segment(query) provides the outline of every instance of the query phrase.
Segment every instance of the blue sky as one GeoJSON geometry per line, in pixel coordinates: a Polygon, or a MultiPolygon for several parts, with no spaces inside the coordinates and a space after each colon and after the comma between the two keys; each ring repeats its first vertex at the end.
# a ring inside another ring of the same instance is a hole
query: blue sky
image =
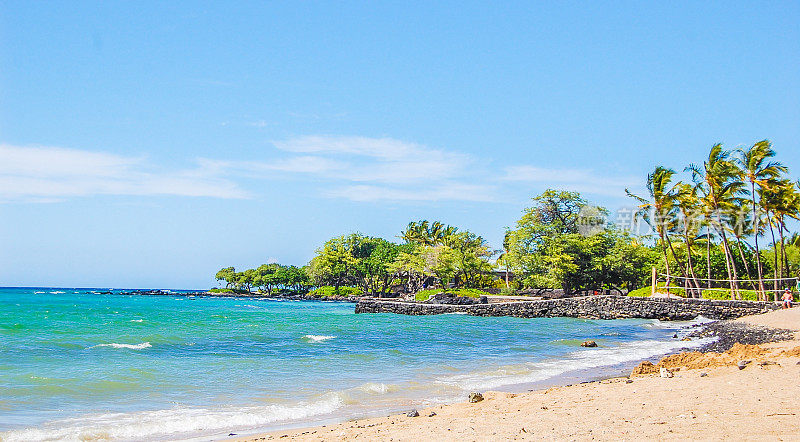
{"type": "Polygon", "coordinates": [[[731,149],[769,137],[783,162],[800,171],[800,2],[671,2],[659,6],[642,2],[298,2],[4,2],[0,5],[0,285],[151,287],[209,287],[220,266],[251,267],[270,260],[302,265],[328,237],[353,231],[392,238],[412,219],[435,219],[477,232],[498,247],[504,227],[512,225],[532,196],[548,187],[580,190],[589,199],[612,209],[630,205],[623,188],[641,188],[646,173],[659,163],[679,169],[702,158],[712,144],[723,141],[731,149]]]}

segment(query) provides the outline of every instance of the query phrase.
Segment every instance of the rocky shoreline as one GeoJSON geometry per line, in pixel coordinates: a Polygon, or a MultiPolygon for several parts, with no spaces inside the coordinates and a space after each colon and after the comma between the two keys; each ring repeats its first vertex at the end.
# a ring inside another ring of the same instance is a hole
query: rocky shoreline
{"type": "Polygon", "coordinates": [[[724,352],[730,350],[735,344],[754,345],[759,345],[774,342],[789,341],[794,339],[794,332],[791,330],[759,326],[730,320],[724,320],[699,325],[698,330],[688,335],[691,338],[716,338],[715,341],[704,346],[696,350],[702,352],[724,352]]]}
{"type": "Polygon", "coordinates": [[[190,297],[203,297],[265,299],[274,300],[309,301],[319,301],[346,302],[355,303],[362,299],[361,297],[317,296],[306,294],[271,294],[271,295],[255,293],[217,292],[204,291],[176,292],[165,290],[129,290],[125,291],[117,292],[107,291],[98,293],[103,294],[111,294],[135,296],[167,296],[190,297]]]}
{"type": "Polygon", "coordinates": [[[356,305],[356,313],[389,313],[409,315],[429,315],[453,313],[461,313],[476,316],[509,316],[526,318],[545,317],[570,317],[588,319],[619,319],[632,318],[670,320],[690,320],[700,316],[717,320],[738,318],[744,316],[760,314],[779,309],[779,305],[769,302],[733,301],[695,299],[691,298],[645,298],[610,295],[600,295],[568,298],[465,305],[440,304],[390,301],[374,299],[361,299],[356,305]]]}

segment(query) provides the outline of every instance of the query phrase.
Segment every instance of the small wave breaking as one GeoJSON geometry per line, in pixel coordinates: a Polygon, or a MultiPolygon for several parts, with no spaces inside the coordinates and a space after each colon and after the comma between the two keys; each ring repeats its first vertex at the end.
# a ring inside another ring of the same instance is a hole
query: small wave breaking
{"type": "Polygon", "coordinates": [[[121,344],[117,343],[99,344],[88,348],[108,347],[115,348],[123,348],[128,349],[139,350],[152,347],[151,342],[145,342],[138,344],[121,344]]]}
{"type": "Polygon", "coordinates": [[[336,336],[320,335],[305,335],[301,338],[304,340],[311,343],[318,343],[326,341],[332,339],[336,338],[336,336]]]}

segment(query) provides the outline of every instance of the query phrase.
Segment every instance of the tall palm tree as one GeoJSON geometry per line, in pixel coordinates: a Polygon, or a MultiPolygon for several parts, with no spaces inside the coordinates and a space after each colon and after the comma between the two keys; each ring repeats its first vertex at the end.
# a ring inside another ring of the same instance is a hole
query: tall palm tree
{"type": "Polygon", "coordinates": [[[675,198],[677,205],[681,213],[682,234],[686,245],[688,270],[691,276],[696,297],[700,297],[700,286],[696,276],[693,258],[693,248],[695,241],[699,238],[700,223],[696,216],[699,208],[699,204],[696,187],[685,183],[678,183],[675,187],[675,198]]]}
{"type": "Polygon", "coordinates": [[[773,249],[773,260],[775,271],[775,279],[774,288],[776,292],[780,289],[778,280],[788,276],[788,266],[786,260],[784,231],[788,231],[786,227],[786,219],[800,217],[798,206],[800,202],[800,197],[794,183],[787,179],[773,180],[760,190],[763,208],[766,212],[772,239],[773,249]],[[779,230],[780,246],[775,235],[775,229],[779,230]]]}
{"type": "Polygon", "coordinates": [[[759,211],[760,203],[756,199],[760,193],[756,191],[756,187],[761,189],[788,171],[781,163],[769,160],[776,155],[769,140],[762,140],[745,149],[740,149],[738,159],[745,181],[749,184],[751,197],[753,230],[759,287],[759,298],[766,301],[766,295],[763,280],[763,267],[760,254],[759,240],[761,215],[759,211]]]}
{"type": "Polygon", "coordinates": [[[729,222],[725,216],[735,205],[735,201],[743,191],[743,183],[740,177],[740,172],[736,164],[732,161],[730,152],[723,149],[719,143],[712,146],[707,160],[701,165],[691,165],[686,169],[691,172],[701,194],[701,199],[706,219],[721,237],[728,276],[731,283],[731,292],[734,299],[738,299],[738,275],[728,239],[725,230],[725,225],[729,222]]]}
{"type": "Polygon", "coordinates": [[[752,234],[752,228],[749,211],[746,207],[749,203],[749,199],[745,198],[738,198],[731,201],[734,206],[728,214],[729,222],[725,229],[733,235],[736,240],[736,247],[747,275],[748,281],[753,281],[752,275],[748,261],[744,253],[743,244],[745,244],[749,249],[750,245],[746,243],[744,239],[752,234]]]}
{"type": "Polygon", "coordinates": [[[778,225],[781,244],[781,253],[783,265],[782,270],[782,274],[789,278],[789,272],[788,259],[786,253],[784,232],[789,232],[786,224],[787,218],[800,219],[800,193],[792,182],[787,180],[782,182],[782,185],[778,188],[779,202],[775,209],[775,213],[778,225]]]}
{"type": "MultiPolygon", "coordinates": [[[[658,236],[667,274],[670,275],[670,269],[667,248],[670,249],[684,277],[686,274],[673,248],[669,235],[675,225],[677,212],[675,186],[672,182],[672,178],[676,173],[673,169],[657,166],[652,173],[648,174],[646,186],[649,194],[649,199],[638,196],[626,189],[626,194],[640,202],[636,216],[641,217],[655,230],[658,236]]],[[[669,286],[669,279],[666,284],[669,286]]]]}

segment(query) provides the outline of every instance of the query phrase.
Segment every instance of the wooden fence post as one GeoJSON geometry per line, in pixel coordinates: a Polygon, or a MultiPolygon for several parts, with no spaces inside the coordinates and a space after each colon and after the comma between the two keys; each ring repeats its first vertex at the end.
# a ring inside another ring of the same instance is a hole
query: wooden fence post
{"type": "Polygon", "coordinates": [[[657,277],[656,268],[652,266],[651,285],[651,297],[655,295],[656,291],[657,277]]]}

